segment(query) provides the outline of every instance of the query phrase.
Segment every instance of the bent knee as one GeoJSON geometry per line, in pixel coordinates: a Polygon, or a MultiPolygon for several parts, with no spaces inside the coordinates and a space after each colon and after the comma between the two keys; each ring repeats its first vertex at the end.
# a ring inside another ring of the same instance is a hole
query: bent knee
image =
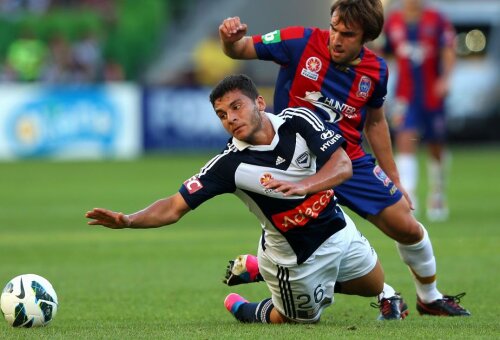
{"type": "Polygon", "coordinates": [[[402,244],[408,245],[417,243],[422,240],[424,234],[420,224],[412,217],[405,221],[402,228],[400,228],[400,232],[395,235],[394,240],[402,244]]]}
{"type": "Polygon", "coordinates": [[[399,243],[406,244],[411,244],[418,243],[423,237],[423,230],[418,222],[412,214],[410,210],[402,209],[403,208],[389,207],[380,214],[376,216],[372,216],[368,219],[377,226],[382,231],[391,238],[399,243]]]}

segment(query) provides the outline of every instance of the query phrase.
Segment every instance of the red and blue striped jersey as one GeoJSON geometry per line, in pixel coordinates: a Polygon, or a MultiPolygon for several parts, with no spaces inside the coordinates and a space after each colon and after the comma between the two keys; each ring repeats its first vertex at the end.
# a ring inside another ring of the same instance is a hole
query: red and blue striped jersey
{"type": "Polygon", "coordinates": [[[274,111],[279,112],[288,107],[307,107],[315,112],[329,125],[343,136],[347,143],[346,151],[351,159],[356,159],[365,155],[362,145],[364,124],[368,107],[378,108],[383,105],[387,91],[388,70],[385,61],[367,48],[363,47],[359,57],[349,65],[343,65],[337,64],[331,60],[329,49],[329,31],[316,28],[294,27],[288,27],[261,36],[256,34],[252,38],[259,59],[276,61],[281,67],[275,86],[274,101],[274,111]]]}
{"type": "Polygon", "coordinates": [[[443,99],[432,90],[437,79],[441,73],[441,52],[443,47],[453,47],[455,35],[455,30],[448,20],[436,10],[425,7],[419,20],[413,24],[406,23],[402,12],[398,10],[392,12],[389,16],[384,27],[386,38],[386,50],[393,53],[397,62],[398,78],[396,84],[396,97],[404,100],[410,104],[414,103],[421,104],[427,110],[441,110],[444,104],[443,99]]]}

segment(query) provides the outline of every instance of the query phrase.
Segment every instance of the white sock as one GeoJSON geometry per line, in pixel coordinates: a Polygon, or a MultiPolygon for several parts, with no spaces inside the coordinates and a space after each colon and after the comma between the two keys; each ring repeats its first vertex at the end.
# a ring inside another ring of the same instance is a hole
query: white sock
{"type": "Polygon", "coordinates": [[[415,205],[417,204],[416,199],[416,190],[418,175],[418,162],[416,156],[413,154],[404,153],[402,154],[398,154],[395,159],[400,176],[401,183],[410,196],[415,205]]]}
{"type": "Polygon", "coordinates": [[[429,191],[429,195],[436,195],[443,196],[445,187],[445,178],[443,162],[439,161],[435,159],[428,159],[428,177],[429,191]]]}
{"type": "Polygon", "coordinates": [[[384,287],[382,292],[378,295],[378,299],[379,301],[384,298],[389,298],[395,296],[396,294],[395,290],[390,286],[388,284],[384,283],[384,287]]]}
{"type": "Polygon", "coordinates": [[[407,245],[396,243],[400,255],[402,259],[410,268],[414,274],[414,278],[417,294],[423,302],[427,303],[443,297],[443,295],[437,290],[437,282],[435,278],[436,274],[436,263],[431,242],[427,232],[423,225],[419,223],[424,233],[422,240],[415,244],[407,245]]]}

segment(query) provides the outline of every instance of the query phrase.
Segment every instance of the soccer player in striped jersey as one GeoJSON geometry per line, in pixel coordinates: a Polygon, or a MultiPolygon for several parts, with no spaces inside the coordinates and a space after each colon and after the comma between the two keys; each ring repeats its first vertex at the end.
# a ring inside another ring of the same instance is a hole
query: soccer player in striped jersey
{"type": "Polygon", "coordinates": [[[271,293],[271,297],[256,303],[250,303],[238,294],[229,294],[224,301],[225,307],[241,322],[281,323],[288,322],[311,323],[319,321],[323,309],[333,303],[334,291],[365,296],[376,296],[383,288],[384,274],[375,252],[350,219],[338,206],[332,189],[352,175],[351,161],[343,149],[344,137],[327,128],[315,114],[304,108],[285,109],[279,116],[265,112],[265,102],[250,79],[242,74],[225,77],[211,92],[210,99],[216,113],[224,127],[232,136],[225,149],[206,164],[199,173],[186,180],[176,194],[157,201],[144,209],[129,215],[97,207],[86,213],[90,225],[101,225],[112,229],[131,228],[153,228],[175,223],[189,211],[219,194],[232,193],[239,197],[260,220],[262,231],[258,252],[260,271],[271,293]]]}
{"type": "Polygon", "coordinates": [[[449,87],[450,79],[456,60],[454,48],[455,29],[443,14],[425,4],[420,0],[402,0],[400,8],[391,11],[384,27],[386,39],[386,51],[394,56],[398,73],[395,96],[396,104],[391,113],[391,121],[393,125],[397,152],[396,162],[401,175],[401,181],[412,197],[413,202],[418,179],[418,162],[416,153],[420,139],[427,144],[429,157],[428,166],[429,191],[427,201],[427,218],[432,221],[447,220],[448,212],[445,196],[445,181],[447,158],[445,150],[446,134],[445,107],[444,103],[449,87]]]}
{"type": "MultiPolygon", "coordinates": [[[[378,37],[382,31],[384,19],[382,5],[379,0],[336,0],[330,8],[331,17],[329,30],[316,28],[294,27],[279,29],[263,35],[246,36],[248,28],[238,17],[227,18],[218,26],[223,50],[229,57],[239,59],[257,59],[273,61],[281,65],[275,87],[274,110],[279,113],[285,107],[305,106],[317,113],[329,128],[342,134],[347,143],[346,151],[353,163],[353,177],[336,188],[336,194],[340,204],[345,205],[375,225],[385,234],[395,240],[401,257],[413,273],[419,303],[417,307],[421,314],[457,316],[471,314],[458,304],[460,296],[445,296],[437,289],[436,274],[436,263],[430,238],[424,226],[416,220],[411,211],[412,205],[411,200],[401,184],[398,171],[394,162],[388,125],[382,108],[387,91],[388,69],[384,60],[366,47],[365,43],[378,37]],[[363,150],[363,134],[369,143],[375,158],[363,150]]],[[[407,311],[407,306],[393,288],[386,284],[379,297],[380,319],[401,319],[407,311]]]]}

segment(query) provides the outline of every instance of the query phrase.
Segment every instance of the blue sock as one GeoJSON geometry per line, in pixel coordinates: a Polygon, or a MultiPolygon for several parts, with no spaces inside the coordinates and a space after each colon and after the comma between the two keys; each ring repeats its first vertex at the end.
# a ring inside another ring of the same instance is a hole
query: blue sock
{"type": "Polygon", "coordinates": [[[241,322],[246,323],[252,323],[257,322],[255,315],[255,313],[257,309],[258,303],[242,303],[237,309],[234,313],[235,318],[241,322]]]}
{"type": "Polygon", "coordinates": [[[237,309],[234,313],[235,318],[241,322],[246,323],[254,323],[258,322],[265,323],[270,323],[270,314],[273,307],[271,297],[258,303],[242,303],[237,309]]]}

